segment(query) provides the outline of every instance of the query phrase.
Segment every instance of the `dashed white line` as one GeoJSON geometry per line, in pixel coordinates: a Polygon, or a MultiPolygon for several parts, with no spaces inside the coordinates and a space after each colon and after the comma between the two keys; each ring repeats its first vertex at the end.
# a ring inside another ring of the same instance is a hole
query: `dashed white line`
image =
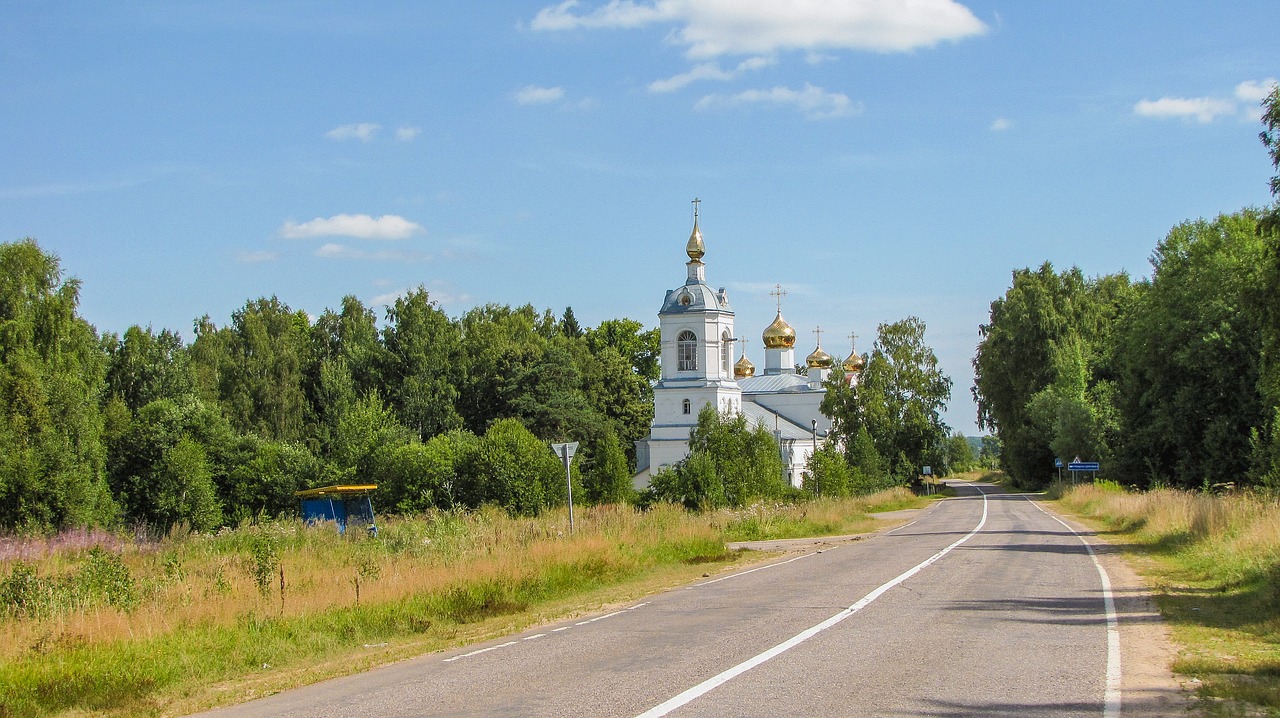
{"type": "Polygon", "coordinates": [[[686,587],[686,591],[692,589],[743,576],[752,573],[773,568],[814,556],[816,552],[803,555],[783,561],[743,571],[719,578],[699,583],[686,587]]]}
{"type": "Polygon", "coordinates": [[[443,662],[452,662],[464,658],[470,657],[517,644],[517,641],[508,641],[508,642],[480,649],[464,654],[445,659],[443,659],[443,662]]]}
{"type": "Polygon", "coordinates": [[[582,626],[622,614],[649,605],[650,602],[642,602],[631,607],[578,622],[572,625],[556,627],[547,633],[539,633],[523,637],[518,640],[514,640],[443,659],[442,662],[448,663],[496,650],[516,645],[522,641],[529,641],[546,637],[553,633],[568,630],[576,626],[582,626]]]}

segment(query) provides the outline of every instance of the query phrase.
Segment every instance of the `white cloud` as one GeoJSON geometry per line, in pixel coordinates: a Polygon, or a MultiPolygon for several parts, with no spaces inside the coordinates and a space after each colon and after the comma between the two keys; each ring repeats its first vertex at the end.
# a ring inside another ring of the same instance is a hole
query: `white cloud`
{"type": "Polygon", "coordinates": [[[697,110],[704,110],[720,106],[734,106],[748,104],[762,104],[776,106],[795,106],[809,119],[826,119],[857,114],[862,111],[861,105],[853,103],[845,94],[825,91],[806,82],[804,89],[794,90],[783,86],[765,90],[749,90],[733,95],[706,95],[695,104],[697,110]]]}
{"type": "Polygon", "coordinates": [[[397,140],[405,142],[414,140],[421,132],[421,129],[417,127],[407,126],[401,126],[396,131],[395,135],[397,140]]]}
{"type": "Polygon", "coordinates": [[[1235,89],[1235,97],[1242,102],[1259,103],[1268,96],[1271,92],[1280,82],[1273,78],[1268,78],[1261,81],[1246,81],[1239,84],[1235,89]]]}
{"type": "Polygon", "coordinates": [[[261,263],[273,261],[278,258],[278,253],[270,251],[254,251],[242,250],[236,253],[235,261],[248,264],[261,263]]]}
{"type": "Polygon", "coordinates": [[[1210,123],[1219,116],[1236,114],[1237,108],[1236,103],[1230,100],[1209,97],[1189,98],[1165,97],[1157,100],[1141,100],[1134,107],[1134,112],[1138,115],[1148,117],[1172,117],[1193,118],[1202,123],[1210,123]]]}
{"type": "Polygon", "coordinates": [[[686,46],[686,54],[695,59],[737,54],[766,54],[795,50],[811,51],[840,49],[885,52],[902,52],[981,34],[987,29],[966,7],[953,0],[764,0],[654,0],[647,2],[612,0],[602,6],[579,12],[581,2],[570,0],[540,10],[530,25],[536,31],[607,28],[636,28],[658,23],[674,23],[682,26],[670,36],[671,41],[686,46]]]}
{"type": "Polygon", "coordinates": [[[363,142],[369,142],[382,129],[380,125],[373,123],[358,123],[354,124],[343,125],[335,128],[326,133],[326,137],[339,141],[357,139],[363,142]]]}
{"type": "Polygon", "coordinates": [[[1000,117],[993,121],[990,127],[990,131],[1003,131],[1009,129],[1014,125],[1008,118],[1000,117]]]}
{"type": "Polygon", "coordinates": [[[422,226],[397,215],[386,215],[376,218],[363,214],[356,215],[340,214],[327,218],[316,218],[308,222],[300,223],[286,221],[280,230],[281,236],[288,238],[305,238],[327,236],[346,236],[367,239],[404,239],[415,234],[426,232],[422,226]]]}
{"type": "Polygon", "coordinates": [[[709,80],[726,81],[731,80],[747,72],[761,69],[774,63],[773,59],[762,57],[754,57],[743,61],[730,71],[725,71],[716,63],[705,63],[697,65],[687,72],[679,74],[668,79],[653,81],[648,86],[648,91],[659,93],[671,92],[680,89],[700,80],[709,80]]]}
{"type": "Polygon", "coordinates": [[[314,252],[315,256],[328,259],[365,260],[379,261],[416,262],[428,261],[433,258],[430,254],[408,250],[383,250],[371,251],[354,248],[335,243],[325,243],[314,252]]]}
{"type": "Polygon", "coordinates": [[[565,93],[562,87],[544,87],[529,85],[515,92],[513,96],[517,104],[524,105],[546,104],[556,102],[563,99],[565,93]]]}
{"type": "Polygon", "coordinates": [[[1239,83],[1234,89],[1231,98],[1210,96],[1186,98],[1178,97],[1163,97],[1156,100],[1143,99],[1134,105],[1134,113],[1140,116],[1162,118],[1175,117],[1195,120],[1202,124],[1210,123],[1222,116],[1240,115],[1242,120],[1256,120],[1258,104],[1279,84],[1274,77],[1261,80],[1249,80],[1239,83]]]}

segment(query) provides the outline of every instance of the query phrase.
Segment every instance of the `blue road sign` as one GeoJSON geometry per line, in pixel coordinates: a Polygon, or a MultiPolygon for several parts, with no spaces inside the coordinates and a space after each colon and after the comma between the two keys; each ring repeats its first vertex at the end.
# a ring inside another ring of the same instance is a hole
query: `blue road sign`
{"type": "Polygon", "coordinates": [[[1055,468],[1062,468],[1064,465],[1062,459],[1056,457],[1055,462],[1055,468]]]}
{"type": "Polygon", "coordinates": [[[1100,470],[1100,466],[1099,462],[1070,462],[1067,467],[1071,471],[1090,471],[1095,472],[1100,470]]]}

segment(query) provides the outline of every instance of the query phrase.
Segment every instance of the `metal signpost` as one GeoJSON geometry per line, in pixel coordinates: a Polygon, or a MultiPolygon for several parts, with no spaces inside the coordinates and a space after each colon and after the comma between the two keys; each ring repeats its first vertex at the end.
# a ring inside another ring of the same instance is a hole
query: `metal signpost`
{"type": "Polygon", "coordinates": [[[555,454],[562,459],[565,469],[568,494],[569,520],[570,533],[572,534],[574,530],[574,514],[572,492],[571,470],[570,468],[572,459],[579,445],[577,441],[568,443],[560,443],[552,444],[552,449],[555,454]]]}
{"type": "Polygon", "coordinates": [[[1055,468],[1057,469],[1058,477],[1058,481],[1061,482],[1061,475],[1063,466],[1063,462],[1061,458],[1055,458],[1055,468]]]}

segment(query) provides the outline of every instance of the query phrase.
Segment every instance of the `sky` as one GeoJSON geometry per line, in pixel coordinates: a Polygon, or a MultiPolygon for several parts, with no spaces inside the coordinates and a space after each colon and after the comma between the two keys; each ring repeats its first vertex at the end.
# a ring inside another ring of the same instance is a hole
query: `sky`
{"type": "Polygon", "coordinates": [[[784,287],[783,315],[798,330],[797,359],[813,350],[821,326],[823,348],[838,358],[872,347],[878,325],[917,315],[954,388],[945,419],[956,431],[977,434],[971,361],[991,304],[1008,289],[1013,269],[1041,265],[1147,277],[1152,249],[1178,223],[1267,204],[1272,166],[1258,138],[1261,97],[1280,74],[1273,1],[1197,2],[866,0],[590,0],[558,2],[325,2],[134,0],[128,3],[9,0],[0,5],[0,242],[32,237],[82,283],[80,313],[101,331],[121,333],[131,325],[175,330],[190,342],[194,321],[205,314],[221,326],[247,301],[270,295],[315,317],[351,294],[376,310],[420,285],[453,317],[486,302],[573,311],[583,326],[626,316],[654,327],[665,291],[683,284],[694,198],[699,199],[709,285],[727,288],[749,359],[764,366],[760,333],[774,316],[773,286],[784,287]]]}

